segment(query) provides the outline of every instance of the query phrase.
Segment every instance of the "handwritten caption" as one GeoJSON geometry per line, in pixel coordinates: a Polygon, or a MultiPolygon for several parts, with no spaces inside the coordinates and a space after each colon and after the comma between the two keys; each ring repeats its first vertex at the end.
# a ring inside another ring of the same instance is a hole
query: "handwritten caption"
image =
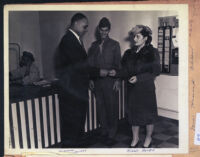
{"type": "Polygon", "coordinates": [[[84,149],[76,149],[78,150],[74,149],[65,149],[63,150],[59,150],[60,153],[64,153],[75,154],[79,154],[84,153],[88,150],[84,149]]]}
{"type": "MultiPolygon", "coordinates": [[[[129,149],[125,149],[127,153],[140,153],[138,152],[146,153],[155,152],[155,148],[141,148],[143,149],[139,148],[127,148],[129,149]]],[[[62,150],[59,150],[59,153],[63,153],[74,154],[82,154],[87,152],[87,149],[66,149],[62,150]]]]}
{"type": "Polygon", "coordinates": [[[195,129],[195,133],[194,144],[196,145],[200,145],[200,113],[197,113],[196,116],[196,120],[195,129]]]}
{"type": "Polygon", "coordinates": [[[143,152],[147,152],[145,153],[150,152],[155,152],[155,148],[144,148],[140,149],[127,149],[127,153],[132,153],[143,152]]]}

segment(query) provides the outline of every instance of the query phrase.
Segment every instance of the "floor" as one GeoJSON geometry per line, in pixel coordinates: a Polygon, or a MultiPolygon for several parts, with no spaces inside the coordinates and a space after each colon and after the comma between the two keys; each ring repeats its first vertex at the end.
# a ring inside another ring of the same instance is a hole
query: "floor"
{"type": "MultiPolygon", "coordinates": [[[[154,130],[152,137],[153,140],[151,148],[178,148],[179,143],[178,142],[178,138],[179,134],[178,131],[179,125],[177,120],[174,120],[162,117],[159,117],[158,121],[155,123],[154,130]]],[[[132,134],[131,127],[128,123],[126,119],[124,119],[119,121],[119,127],[117,134],[115,138],[115,142],[111,145],[109,145],[109,146],[105,144],[105,141],[100,140],[99,136],[99,132],[100,131],[96,130],[86,135],[83,142],[85,146],[81,148],[128,148],[131,142],[132,138],[132,134]]],[[[145,136],[145,127],[141,127],[140,130],[140,142],[138,146],[138,148],[142,148],[145,136]]],[[[59,147],[58,145],[53,148],[59,147]]]]}
{"type": "MultiPolygon", "coordinates": [[[[178,121],[162,117],[159,117],[159,119],[155,125],[153,136],[152,135],[153,139],[152,148],[178,148],[178,121]]],[[[121,120],[119,124],[119,129],[117,134],[115,138],[115,142],[116,141],[113,145],[109,146],[106,145],[98,140],[98,131],[89,137],[88,136],[87,142],[88,140],[88,144],[87,148],[128,148],[131,142],[132,138],[131,128],[127,122],[126,120],[121,120]]],[[[137,148],[141,148],[143,144],[145,136],[145,127],[141,127],[140,132],[140,143],[137,148]]]]}

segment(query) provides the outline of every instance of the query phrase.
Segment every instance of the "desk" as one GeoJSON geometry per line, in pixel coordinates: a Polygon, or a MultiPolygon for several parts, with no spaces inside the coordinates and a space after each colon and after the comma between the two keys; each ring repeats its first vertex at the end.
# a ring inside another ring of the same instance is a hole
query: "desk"
{"type": "MultiPolygon", "coordinates": [[[[60,125],[59,103],[58,94],[58,89],[53,84],[48,87],[34,86],[11,86],[9,91],[10,91],[10,104],[9,108],[10,130],[10,148],[35,148],[33,149],[42,148],[47,148],[61,142],[60,125]]],[[[100,126],[97,120],[96,107],[96,103],[95,98],[93,92],[89,91],[89,107],[86,115],[85,130],[86,133],[96,129],[100,126]]],[[[124,83],[122,83],[122,87],[119,93],[119,119],[125,118],[125,108],[124,87],[124,83]]]]}
{"type": "Polygon", "coordinates": [[[35,86],[10,86],[10,106],[9,110],[10,114],[9,113],[10,125],[10,143],[12,148],[45,148],[60,142],[61,141],[60,136],[60,122],[58,93],[57,89],[51,86],[47,87],[35,86]]]}
{"type": "Polygon", "coordinates": [[[158,114],[161,116],[169,118],[178,120],[180,118],[178,118],[180,106],[178,106],[178,76],[161,75],[157,77],[155,82],[156,88],[156,92],[158,108],[158,114]]]}

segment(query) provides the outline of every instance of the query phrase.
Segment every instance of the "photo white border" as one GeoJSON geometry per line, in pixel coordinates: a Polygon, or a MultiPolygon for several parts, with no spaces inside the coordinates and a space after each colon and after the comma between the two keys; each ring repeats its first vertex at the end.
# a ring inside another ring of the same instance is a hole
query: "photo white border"
{"type": "Polygon", "coordinates": [[[74,5],[70,4],[57,5],[53,5],[47,4],[49,5],[6,5],[4,8],[4,101],[4,125],[5,123],[4,132],[4,145],[5,153],[10,155],[15,154],[22,154],[47,154],[51,153],[56,155],[60,154],[171,154],[188,153],[188,143],[189,139],[188,132],[188,120],[189,122],[188,115],[189,115],[188,108],[188,44],[189,46],[188,39],[188,4],[111,4],[78,4],[74,5]],[[123,148],[110,148],[80,149],[65,149],[61,148],[57,149],[9,149],[9,124],[9,85],[9,60],[8,56],[9,48],[8,43],[9,27],[9,11],[80,11],[78,10],[85,11],[148,11],[175,11],[178,13],[179,23],[179,52],[181,52],[179,58],[179,67],[178,90],[178,95],[179,127],[179,148],[151,148],[147,149],[139,148],[135,149],[123,148]]]}

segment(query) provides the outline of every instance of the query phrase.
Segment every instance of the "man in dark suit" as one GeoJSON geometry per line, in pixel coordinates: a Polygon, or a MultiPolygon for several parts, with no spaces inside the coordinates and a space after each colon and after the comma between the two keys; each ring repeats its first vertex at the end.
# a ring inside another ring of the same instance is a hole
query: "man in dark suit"
{"type": "Polygon", "coordinates": [[[81,13],[76,13],[71,19],[71,24],[65,35],[63,37],[58,47],[59,57],[57,68],[59,75],[59,79],[60,79],[59,83],[60,91],[59,95],[61,124],[61,133],[62,147],[77,147],[84,132],[84,127],[89,96],[88,95],[89,79],[89,75],[96,76],[105,76],[109,72],[105,70],[101,70],[97,68],[92,68],[89,64],[87,60],[87,54],[84,48],[82,40],[83,35],[87,32],[88,20],[86,16],[81,13]]]}

